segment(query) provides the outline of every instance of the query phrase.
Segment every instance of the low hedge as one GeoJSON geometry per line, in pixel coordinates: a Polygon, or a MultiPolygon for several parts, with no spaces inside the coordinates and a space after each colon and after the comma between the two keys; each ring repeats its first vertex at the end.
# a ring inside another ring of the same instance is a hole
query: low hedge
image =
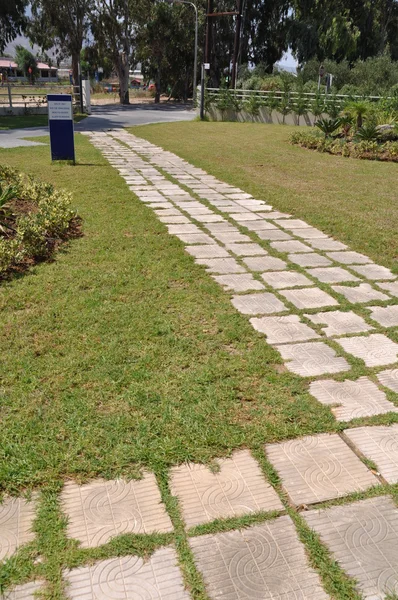
{"type": "Polygon", "coordinates": [[[0,165],[0,277],[14,270],[20,270],[27,267],[29,263],[49,258],[60,244],[67,239],[80,234],[80,220],[71,205],[71,194],[61,190],[57,190],[50,184],[39,181],[4,165],[0,165]]]}
{"type": "Polygon", "coordinates": [[[387,141],[383,142],[371,141],[356,141],[339,137],[326,137],[320,132],[316,130],[294,132],[290,137],[290,143],[321,152],[325,152],[336,155],[371,160],[398,162],[398,141],[387,141]]]}

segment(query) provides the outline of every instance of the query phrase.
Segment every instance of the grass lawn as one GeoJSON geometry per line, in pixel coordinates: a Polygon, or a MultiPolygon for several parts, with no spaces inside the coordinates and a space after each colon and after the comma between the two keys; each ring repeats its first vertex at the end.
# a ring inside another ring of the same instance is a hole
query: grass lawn
{"type": "Polygon", "coordinates": [[[216,123],[186,122],[160,125],[143,126],[129,131],[175,153],[223,180],[242,188],[256,197],[268,201],[277,209],[291,213],[350,245],[354,250],[365,253],[380,264],[398,269],[398,198],[397,189],[398,165],[333,156],[290,145],[287,138],[297,127],[246,123],[216,123]]]}
{"type": "MultiPolygon", "coordinates": [[[[65,247],[51,263],[38,264],[22,277],[0,284],[1,329],[0,446],[0,492],[18,494],[31,489],[41,489],[39,512],[35,525],[36,539],[0,567],[0,587],[42,577],[49,583],[45,598],[63,600],[62,570],[109,556],[133,554],[146,555],[164,543],[175,543],[186,582],[194,600],[208,600],[201,578],[196,572],[178,508],[168,488],[168,467],[182,461],[209,461],[239,447],[250,447],[277,490],[281,492],[278,479],[263,455],[263,443],[345,427],[332,419],[331,412],[308,394],[308,382],[285,371],[279,356],[232,306],[227,295],[184,250],[183,243],[169,235],[150,209],[136,199],[121,178],[84,136],[76,135],[78,166],[50,162],[47,147],[0,150],[0,160],[74,192],[74,203],[83,220],[84,236],[65,247]],[[82,481],[95,477],[136,476],[142,466],[155,472],[176,533],[156,536],[125,535],[96,550],[83,550],[67,537],[58,494],[66,478],[82,481]]],[[[234,153],[228,136],[235,136],[234,126],[220,125],[222,144],[214,138],[217,125],[194,123],[134,130],[191,158],[197,141],[198,163],[220,176],[270,200],[281,209],[308,196],[307,207],[294,211],[311,221],[309,191],[292,192],[284,199],[285,174],[277,175],[277,162],[299,150],[283,146],[284,129],[276,143],[270,192],[261,179],[266,167],[252,168],[254,183],[249,183],[250,171],[243,148],[234,153]]],[[[327,591],[337,600],[359,600],[358,596],[299,515],[287,507],[308,550],[311,563],[318,568],[327,591]]],[[[205,530],[226,530],[270,517],[263,515],[218,522],[205,530]]],[[[313,224],[333,218],[315,202],[313,224]]],[[[266,143],[258,152],[264,165],[273,158],[266,143]]],[[[249,129],[263,139],[268,129],[254,126],[249,129]]],[[[361,165],[361,169],[380,167],[391,174],[390,165],[361,165]]],[[[306,152],[307,162],[326,159],[306,152]]],[[[345,235],[355,235],[353,222],[345,235]]],[[[383,416],[362,422],[383,422],[383,416]]],[[[244,143],[247,152],[253,152],[249,142],[244,143]]]]}
{"type": "MultiPolygon", "coordinates": [[[[4,116],[0,116],[0,130],[6,130],[23,128],[34,127],[42,127],[48,125],[48,115],[38,115],[4,116]]],[[[78,122],[86,118],[86,115],[78,114],[74,116],[74,122],[78,122]]]]}

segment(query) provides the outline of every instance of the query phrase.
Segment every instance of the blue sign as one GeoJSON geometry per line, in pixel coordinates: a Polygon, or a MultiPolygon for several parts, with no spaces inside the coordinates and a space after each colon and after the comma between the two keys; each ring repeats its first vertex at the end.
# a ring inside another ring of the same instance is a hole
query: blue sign
{"type": "Polygon", "coordinates": [[[52,160],[71,160],[75,161],[74,134],[72,102],[72,96],[64,94],[47,95],[51,152],[52,160]]]}

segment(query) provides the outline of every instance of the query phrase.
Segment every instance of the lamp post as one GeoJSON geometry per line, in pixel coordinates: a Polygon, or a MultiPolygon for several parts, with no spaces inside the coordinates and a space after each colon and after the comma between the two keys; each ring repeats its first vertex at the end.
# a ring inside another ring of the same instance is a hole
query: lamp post
{"type": "Polygon", "coordinates": [[[190,5],[194,8],[195,12],[195,37],[194,66],[193,89],[193,99],[195,103],[197,94],[197,86],[196,88],[197,80],[197,60],[198,38],[198,10],[196,4],[187,0],[166,0],[167,3],[171,4],[175,3],[180,4],[185,4],[190,5]]]}

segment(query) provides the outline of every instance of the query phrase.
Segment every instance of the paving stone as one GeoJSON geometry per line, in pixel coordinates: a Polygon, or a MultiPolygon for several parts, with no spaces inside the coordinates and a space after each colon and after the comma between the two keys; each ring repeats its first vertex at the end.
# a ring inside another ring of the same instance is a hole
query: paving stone
{"type": "Polygon", "coordinates": [[[223,247],[216,244],[206,245],[190,246],[186,248],[187,252],[196,258],[226,258],[230,257],[229,253],[223,247]]]}
{"type": "MultiPolygon", "coordinates": [[[[372,426],[345,430],[345,434],[349,439],[364,456],[376,465],[378,471],[389,484],[394,484],[398,483],[398,424],[393,424],[390,426],[372,426]]],[[[398,411],[397,407],[394,412],[398,411]]]]}
{"type": "Polygon", "coordinates": [[[379,373],[377,376],[381,384],[386,387],[397,393],[398,393],[398,369],[388,369],[390,370],[385,370],[379,373]]]}
{"type": "Polygon", "coordinates": [[[268,314],[272,314],[282,312],[287,309],[284,305],[277,297],[270,293],[258,293],[256,294],[249,294],[238,296],[234,296],[231,301],[236,309],[243,314],[247,315],[268,314]]]}
{"type": "Polygon", "coordinates": [[[310,227],[307,223],[302,220],[296,219],[282,219],[280,220],[278,219],[274,222],[281,227],[289,230],[296,229],[305,229],[310,227]]]}
{"type": "Polygon", "coordinates": [[[208,215],[195,215],[195,220],[201,222],[205,223],[224,222],[224,218],[216,214],[212,214],[208,215]]]}
{"type": "Polygon", "coordinates": [[[392,341],[384,335],[375,333],[366,337],[360,336],[349,338],[339,338],[337,341],[343,348],[346,352],[351,354],[358,358],[362,359],[368,367],[387,365],[394,363],[398,361],[398,344],[392,341]]]}
{"type": "Polygon", "coordinates": [[[276,289],[281,289],[294,287],[299,286],[308,286],[313,285],[313,282],[305,276],[303,274],[292,271],[275,272],[263,273],[262,277],[264,281],[276,289]]]}
{"type": "Polygon", "coordinates": [[[232,252],[239,256],[249,256],[266,255],[269,253],[258,244],[252,243],[238,243],[236,244],[227,244],[227,249],[232,252]]]}
{"type": "Polygon", "coordinates": [[[349,265],[354,264],[361,264],[372,263],[369,257],[359,253],[352,251],[348,251],[344,252],[328,252],[328,256],[333,260],[340,263],[349,265]]]}
{"type": "Polygon", "coordinates": [[[259,222],[264,218],[261,216],[251,212],[247,212],[245,213],[241,212],[241,213],[233,215],[234,220],[243,225],[246,225],[246,222],[254,222],[259,221],[259,222]]]}
{"type": "Polygon", "coordinates": [[[250,270],[262,272],[267,271],[279,271],[287,268],[287,264],[283,261],[281,259],[269,256],[264,257],[248,258],[243,259],[243,261],[247,266],[250,270]]]}
{"type": "Polygon", "coordinates": [[[68,536],[80,541],[83,548],[91,548],[107,543],[112,537],[127,533],[138,533],[170,532],[173,528],[170,520],[161,501],[161,497],[154,474],[145,473],[144,477],[140,480],[126,482],[122,480],[106,481],[100,480],[81,486],[73,482],[66,483],[61,496],[63,509],[68,518],[68,536]]]}
{"type": "Polygon", "coordinates": [[[327,239],[327,235],[317,229],[312,227],[309,227],[305,229],[292,229],[291,231],[294,236],[302,238],[306,240],[319,239],[327,239]]]}
{"type": "Polygon", "coordinates": [[[338,305],[337,301],[321,289],[315,287],[309,288],[296,289],[281,291],[282,295],[299,309],[306,309],[338,305]]]}
{"type": "Polygon", "coordinates": [[[299,241],[295,240],[285,241],[273,242],[269,245],[279,252],[290,253],[313,252],[311,248],[299,241]]]}
{"type": "Polygon", "coordinates": [[[265,481],[260,468],[247,449],[233,453],[231,458],[217,460],[220,471],[213,474],[207,466],[193,463],[185,464],[171,469],[171,493],[179,499],[183,517],[188,528],[213,521],[215,519],[241,516],[246,514],[264,511],[283,510],[283,505],[273,488],[265,481]]]}
{"type": "Polygon", "coordinates": [[[390,298],[388,296],[374,289],[370,284],[366,283],[362,283],[357,286],[353,287],[341,285],[342,286],[332,286],[332,288],[335,292],[343,295],[349,302],[354,303],[364,303],[369,302],[375,300],[387,300],[390,298]]]}
{"type": "Polygon", "coordinates": [[[101,561],[91,566],[84,566],[64,572],[66,583],[66,596],[72,600],[131,600],[189,600],[190,596],[184,588],[182,576],[178,566],[178,560],[175,551],[172,547],[164,547],[155,551],[148,560],[133,556],[126,556],[119,558],[113,558],[101,561]]]}
{"type": "Polygon", "coordinates": [[[231,224],[223,221],[224,222],[206,224],[206,228],[212,233],[221,232],[239,233],[239,230],[231,224]]]}
{"type": "Polygon", "coordinates": [[[381,283],[377,283],[378,287],[379,287],[390,292],[390,294],[396,297],[398,297],[398,282],[391,282],[385,283],[379,282],[381,283]]]}
{"type": "Polygon", "coordinates": [[[241,242],[251,242],[250,237],[245,235],[238,232],[237,233],[233,232],[215,232],[213,234],[216,239],[223,243],[227,244],[241,242]]]}
{"type": "Polygon", "coordinates": [[[333,380],[322,380],[310,383],[310,392],[317,400],[323,404],[332,406],[332,412],[338,421],[342,421],[347,422],[355,418],[367,417],[390,412],[398,412],[398,408],[388,400],[385,393],[380,390],[371,380],[366,377],[360,377],[357,381],[347,380],[340,382],[333,380]]]}
{"type": "Polygon", "coordinates": [[[282,219],[286,218],[290,219],[292,215],[278,211],[272,211],[271,213],[270,211],[266,217],[268,219],[282,219]]]}
{"type": "Polygon", "coordinates": [[[334,240],[330,238],[326,238],[322,239],[314,239],[307,241],[311,246],[317,249],[327,251],[325,250],[334,251],[344,250],[348,248],[345,244],[334,240]]]}
{"type": "Polygon", "coordinates": [[[267,230],[268,231],[278,231],[278,228],[273,224],[263,218],[260,219],[262,220],[248,221],[243,223],[246,228],[255,232],[267,230]]]}
{"type": "Polygon", "coordinates": [[[314,323],[322,326],[327,337],[349,334],[365,332],[373,329],[373,327],[367,324],[363,318],[350,311],[348,312],[336,311],[327,312],[307,315],[305,316],[314,323]]]}
{"type": "Polygon", "coordinates": [[[316,436],[309,436],[280,443],[266,445],[266,454],[281,478],[282,484],[295,505],[310,504],[342,497],[353,492],[363,491],[379,483],[377,478],[373,475],[343,440],[336,434],[321,434],[316,436]]]}
{"type": "Polygon", "coordinates": [[[235,259],[231,257],[231,258],[202,259],[197,259],[195,262],[198,264],[206,266],[209,272],[214,273],[222,274],[226,274],[245,273],[245,268],[239,265],[235,259]]]}
{"type": "Polygon", "coordinates": [[[266,335],[268,344],[288,343],[311,340],[320,337],[316,332],[305,324],[300,322],[299,316],[295,315],[287,315],[289,316],[253,318],[249,320],[256,330],[266,335]]]}
{"type": "Polygon", "coordinates": [[[42,589],[42,584],[38,582],[31,582],[16,586],[0,595],[0,600],[37,600],[38,596],[34,594],[42,589]]]}
{"type": "Polygon", "coordinates": [[[240,193],[232,193],[226,194],[226,197],[236,200],[252,199],[252,195],[242,192],[238,192],[240,193]]]}
{"type": "Polygon", "coordinates": [[[318,574],[309,566],[304,547],[299,541],[293,522],[289,516],[281,516],[274,520],[239,531],[206,535],[189,539],[197,567],[202,574],[210,599],[241,600],[326,600],[328,597],[322,588],[318,574]]]}
{"type": "Polygon", "coordinates": [[[182,224],[178,225],[168,225],[168,230],[171,235],[178,234],[192,233],[199,234],[203,233],[196,225],[192,224],[182,224]]]}
{"type": "Polygon", "coordinates": [[[308,273],[320,281],[324,283],[336,283],[352,281],[359,281],[359,278],[355,276],[348,271],[340,267],[331,267],[329,268],[318,268],[308,269],[308,273]]]}
{"type": "Polygon", "coordinates": [[[398,326],[398,305],[393,305],[385,307],[370,307],[371,317],[374,320],[384,327],[391,327],[398,326]]]}
{"type": "Polygon", "coordinates": [[[156,210],[154,211],[156,215],[161,217],[166,216],[166,217],[170,216],[174,216],[181,215],[181,212],[178,210],[174,208],[166,208],[168,209],[164,209],[156,210]]]}
{"type": "Polygon", "coordinates": [[[223,286],[228,291],[244,292],[247,291],[264,289],[264,287],[259,281],[255,280],[251,274],[241,274],[239,275],[231,275],[213,276],[216,282],[223,286]]]}
{"type": "Polygon", "coordinates": [[[332,265],[331,261],[319,254],[312,252],[313,253],[299,254],[289,254],[288,257],[290,261],[301,266],[305,267],[328,266],[332,265]]]}
{"type": "Polygon", "coordinates": [[[350,370],[350,366],[345,359],[336,355],[335,351],[324,343],[320,342],[310,342],[276,347],[284,360],[288,361],[286,367],[292,372],[304,377],[315,376],[327,374],[337,373],[350,370]]]}
{"type": "Polygon", "coordinates": [[[255,233],[260,239],[268,241],[273,240],[289,240],[293,239],[291,236],[284,231],[279,229],[275,229],[273,230],[256,230],[255,233]]]}
{"type": "Polygon", "coordinates": [[[177,237],[182,241],[187,244],[214,244],[214,239],[212,239],[209,235],[201,233],[203,234],[177,234],[176,238],[177,237]]]}
{"type": "Polygon", "coordinates": [[[373,264],[368,264],[363,266],[355,266],[351,267],[354,271],[372,281],[383,280],[396,279],[396,275],[393,274],[390,270],[385,267],[379,265],[373,264]]]}
{"type": "Polygon", "coordinates": [[[363,500],[347,505],[306,512],[302,514],[308,525],[319,534],[323,543],[329,548],[335,560],[339,563],[343,570],[357,582],[357,590],[368,600],[380,600],[386,598],[387,593],[398,593],[398,511],[397,507],[391,498],[385,496],[363,500]]]}
{"type": "Polygon", "coordinates": [[[35,515],[35,508],[36,504],[34,499],[29,502],[21,498],[6,498],[0,506],[0,561],[9,558],[21,546],[33,540],[35,536],[32,530],[32,526],[35,515]]]}

